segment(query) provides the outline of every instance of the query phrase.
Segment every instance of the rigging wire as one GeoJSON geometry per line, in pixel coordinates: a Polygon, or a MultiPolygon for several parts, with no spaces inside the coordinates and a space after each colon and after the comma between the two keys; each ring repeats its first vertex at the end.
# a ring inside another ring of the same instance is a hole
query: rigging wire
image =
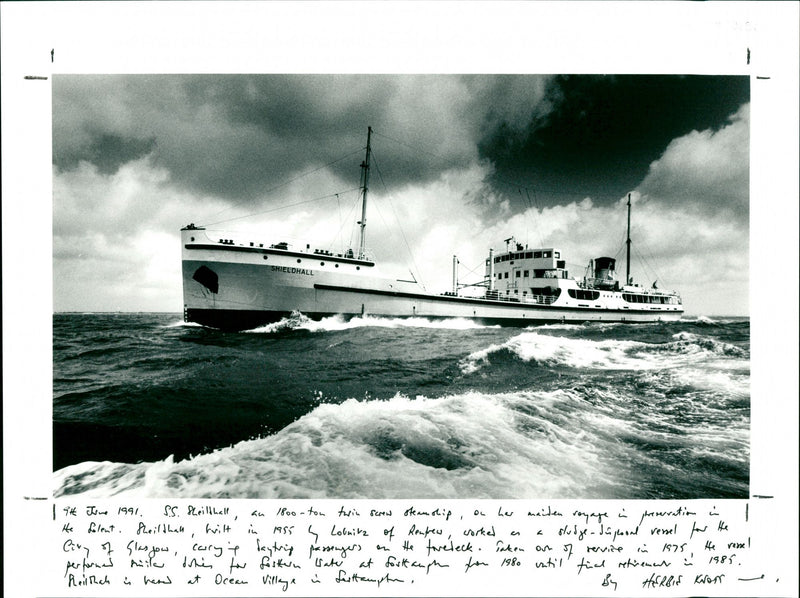
{"type": "MultiPolygon", "coordinates": [[[[474,283],[467,284],[465,283],[459,283],[461,287],[468,286],[479,286],[485,283],[485,275],[482,275],[476,271],[481,267],[485,265],[483,261],[471,269],[464,267],[467,271],[465,276],[481,276],[481,281],[474,283]]],[[[462,265],[464,263],[459,259],[457,258],[458,265],[462,265]]]]}
{"type": "MultiPolygon", "coordinates": [[[[328,250],[333,250],[336,239],[340,239],[340,243],[344,244],[344,239],[341,235],[346,223],[350,220],[342,219],[341,212],[341,206],[339,201],[339,228],[336,234],[327,246],[328,250]]],[[[348,217],[355,212],[356,207],[358,204],[359,195],[357,194],[355,199],[347,213],[348,217]]],[[[352,240],[353,232],[353,227],[351,231],[349,243],[349,247],[353,246],[352,240]]],[[[337,194],[337,202],[339,198],[339,194],[337,194]]]]}
{"type": "Polygon", "coordinates": [[[545,193],[551,195],[574,196],[590,196],[599,199],[619,199],[619,194],[615,193],[599,194],[594,192],[576,191],[568,191],[544,188],[539,186],[524,184],[506,179],[494,174],[490,177],[497,182],[507,186],[520,189],[529,190],[535,193],[545,193]]]}
{"type": "MultiPolygon", "coordinates": [[[[309,175],[333,165],[350,157],[362,151],[362,149],[358,149],[323,165],[303,173],[293,178],[276,185],[263,191],[263,194],[267,194],[279,188],[289,184],[309,175]]],[[[255,213],[216,222],[203,226],[210,226],[265,213],[264,211],[255,213]]],[[[211,215],[209,218],[215,217],[244,203],[244,200],[233,204],[211,215]]]]}
{"type": "Polygon", "coordinates": [[[441,157],[433,153],[422,148],[413,146],[378,132],[373,129],[373,134],[387,139],[404,146],[417,152],[423,153],[434,157],[438,158],[441,157]]]}
{"type": "Polygon", "coordinates": [[[650,274],[649,278],[654,278],[653,282],[657,282],[661,279],[655,267],[651,264],[647,258],[638,251],[638,249],[635,249],[637,255],[642,262],[645,267],[649,272],[645,271],[645,274],[650,274]]]}
{"type": "MultiPolygon", "coordinates": [[[[526,206],[526,211],[530,210],[532,207],[530,202],[530,198],[527,194],[527,189],[526,191],[526,195],[524,198],[522,195],[522,189],[518,189],[518,192],[525,202],[526,206]]],[[[525,240],[529,239],[528,223],[527,219],[524,219],[525,225],[525,240]]]]}
{"type": "MultiPolygon", "coordinates": [[[[398,215],[391,198],[391,194],[389,192],[384,180],[373,150],[371,154],[372,159],[382,185],[386,193],[387,198],[394,214],[402,237],[410,256],[415,269],[419,277],[421,286],[425,289],[425,285],[421,275],[421,271],[417,265],[414,256],[403,229],[398,215]]],[[[382,214],[381,217],[383,219],[382,214]]]]}
{"type": "MultiPolygon", "coordinates": [[[[638,258],[638,264],[641,268],[643,272],[643,278],[648,279],[654,276],[654,282],[663,281],[660,276],[656,267],[639,251],[638,246],[645,243],[641,241],[636,243],[631,242],[632,253],[634,257],[638,258]]],[[[623,233],[624,238],[621,242],[619,248],[613,257],[619,263],[626,251],[626,245],[627,235],[623,233]]],[[[633,278],[632,273],[625,273],[629,275],[633,278]]],[[[624,284],[630,284],[627,279],[624,284]]]]}
{"type": "MultiPolygon", "coordinates": [[[[539,220],[537,216],[540,211],[536,201],[536,193],[534,189],[534,197],[532,202],[534,209],[534,224],[536,228],[537,234],[539,238],[539,242],[540,246],[544,246],[543,239],[539,226],[539,220]]],[[[531,203],[530,195],[529,197],[528,193],[528,189],[526,187],[525,191],[528,198],[529,203],[531,203]]]]}
{"type": "Polygon", "coordinates": [[[290,204],[284,205],[266,210],[215,222],[201,225],[203,227],[208,227],[223,223],[229,222],[267,213],[273,212],[300,205],[319,201],[343,194],[359,190],[357,188],[353,188],[347,190],[311,199],[304,200],[290,204]]]}

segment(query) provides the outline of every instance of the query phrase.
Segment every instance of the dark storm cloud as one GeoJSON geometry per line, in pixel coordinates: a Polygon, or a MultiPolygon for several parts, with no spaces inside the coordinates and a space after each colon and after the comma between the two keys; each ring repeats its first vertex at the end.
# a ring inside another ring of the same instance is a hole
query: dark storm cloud
{"type": "Polygon", "coordinates": [[[58,162],[61,167],[68,170],[75,168],[81,160],[85,160],[96,165],[99,173],[104,174],[115,174],[121,165],[140,158],[152,152],[156,144],[155,136],[148,139],[127,138],[111,133],[102,133],[92,138],[91,143],[79,153],[67,153],[59,156],[58,162]]]}
{"type": "Polygon", "coordinates": [[[749,78],[740,76],[560,76],[550,80],[545,99],[554,107],[542,118],[532,121],[524,135],[515,137],[502,126],[480,144],[481,155],[496,164],[496,184],[510,181],[536,190],[539,198],[548,206],[589,195],[598,200],[615,200],[634,187],[644,177],[650,164],[659,157],[671,141],[695,130],[718,129],[726,124],[729,117],[749,100],[749,78]]]}
{"type": "MultiPolygon", "coordinates": [[[[396,186],[433,180],[447,169],[467,167],[478,159],[477,147],[479,140],[502,124],[515,130],[524,128],[533,116],[548,107],[541,102],[547,78],[537,77],[467,76],[255,75],[58,76],[54,81],[54,162],[60,170],[74,169],[81,160],[95,164],[104,173],[149,151],[153,164],[167,169],[173,182],[195,192],[233,200],[250,200],[292,177],[363,149],[368,125],[374,127],[377,136],[373,145],[378,166],[396,186]],[[97,148],[112,145],[116,141],[106,157],[97,148]]],[[[332,171],[342,179],[358,184],[360,156],[332,164],[332,171]]]]}
{"type": "Polygon", "coordinates": [[[54,80],[54,163],[59,170],[73,170],[82,160],[96,165],[100,173],[110,174],[127,162],[148,156],[152,166],[166,170],[171,183],[198,196],[261,206],[271,190],[301,174],[327,165],[342,188],[324,188],[327,195],[357,186],[367,126],[374,126],[373,150],[377,174],[393,189],[429,183],[451,169],[466,169],[482,160],[496,169],[490,181],[500,195],[511,199],[514,212],[524,208],[527,200],[515,185],[528,187],[540,208],[590,197],[599,205],[614,201],[641,182],[672,141],[691,132],[719,130],[750,97],[747,77],[669,76],[385,75],[131,75],[127,76],[57,76],[54,80]]]}

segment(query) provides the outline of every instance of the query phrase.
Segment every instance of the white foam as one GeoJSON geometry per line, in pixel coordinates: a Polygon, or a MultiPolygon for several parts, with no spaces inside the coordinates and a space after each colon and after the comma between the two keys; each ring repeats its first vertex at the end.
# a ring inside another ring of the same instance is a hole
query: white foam
{"type": "Polygon", "coordinates": [[[473,373],[490,362],[492,355],[505,349],[524,361],[534,361],[551,365],[559,365],[580,368],[617,369],[628,369],[656,367],[656,362],[640,357],[631,357],[630,350],[643,344],[633,341],[611,340],[596,341],[584,339],[577,339],[526,332],[510,339],[504,343],[486,348],[471,354],[461,361],[460,365],[462,373],[467,374],[473,373]]]}
{"type": "Polygon", "coordinates": [[[591,487],[595,495],[613,495],[618,473],[604,464],[606,444],[587,433],[561,411],[570,411],[575,398],[560,391],[553,393],[524,393],[520,395],[492,395],[472,393],[436,399],[396,396],[386,401],[347,401],[338,405],[323,404],[273,436],[248,441],[176,463],[172,459],[141,464],[83,463],[55,472],[56,495],[80,492],[88,496],[320,498],[325,497],[352,498],[464,498],[580,497],[591,487]],[[523,403],[525,410],[509,408],[523,403]]]}
{"type": "Polygon", "coordinates": [[[615,339],[597,340],[570,338],[527,331],[500,344],[496,344],[470,354],[459,363],[461,372],[466,375],[474,373],[489,364],[493,355],[507,351],[526,362],[535,362],[553,366],[610,370],[648,370],[684,366],[702,358],[727,359],[747,358],[747,352],[735,346],[687,332],[682,332],[673,336],[674,342],[657,344],[615,339]]]}
{"type": "Polygon", "coordinates": [[[348,319],[341,316],[335,316],[324,318],[318,321],[312,320],[303,314],[296,312],[289,318],[285,318],[278,322],[247,331],[251,333],[273,333],[288,329],[315,332],[323,332],[347,330],[367,327],[382,328],[423,328],[432,329],[465,330],[489,328],[466,318],[430,319],[418,317],[408,318],[394,318],[371,316],[360,316],[348,319]]]}
{"type": "Polygon", "coordinates": [[[181,328],[185,327],[192,328],[200,328],[204,327],[201,324],[193,322],[187,322],[180,320],[169,324],[162,325],[161,328],[181,328]]]}

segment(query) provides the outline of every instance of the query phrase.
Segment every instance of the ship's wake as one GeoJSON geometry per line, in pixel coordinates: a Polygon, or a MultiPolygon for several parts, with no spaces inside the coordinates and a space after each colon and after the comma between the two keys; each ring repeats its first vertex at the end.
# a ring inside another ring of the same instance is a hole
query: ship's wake
{"type": "Polygon", "coordinates": [[[468,330],[484,328],[489,328],[471,320],[463,318],[431,319],[418,317],[406,318],[395,318],[372,316],[358,316],[351,318],[340,316],[327,317],[320,320],[314,320],[299,312],[294,312],[291,316],[280,321],[247,331],[256,334],[270,334],[290,330],[303,330],[311,332],[326,332],[348,330],[367,327],[380,328],[421,328],[455,330],[468,330]]]}

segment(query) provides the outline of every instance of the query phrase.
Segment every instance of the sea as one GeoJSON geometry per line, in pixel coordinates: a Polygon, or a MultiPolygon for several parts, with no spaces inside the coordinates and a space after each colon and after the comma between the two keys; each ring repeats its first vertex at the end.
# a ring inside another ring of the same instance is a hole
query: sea
{"type": "Polygon", "coordinates": [[[675,323],[555,325],[521,328],[484,326],[468,320],[360,318],[312,321],[300,314],[258,329],[233,334],[184,323],[179,313],[67,314],[53,316],[53,475],[55,496],[217,498],[423,498],[660,499],[747,498],[749,494],[750,432],[750,324],[747,318],[689,317],[675,323]]]}

